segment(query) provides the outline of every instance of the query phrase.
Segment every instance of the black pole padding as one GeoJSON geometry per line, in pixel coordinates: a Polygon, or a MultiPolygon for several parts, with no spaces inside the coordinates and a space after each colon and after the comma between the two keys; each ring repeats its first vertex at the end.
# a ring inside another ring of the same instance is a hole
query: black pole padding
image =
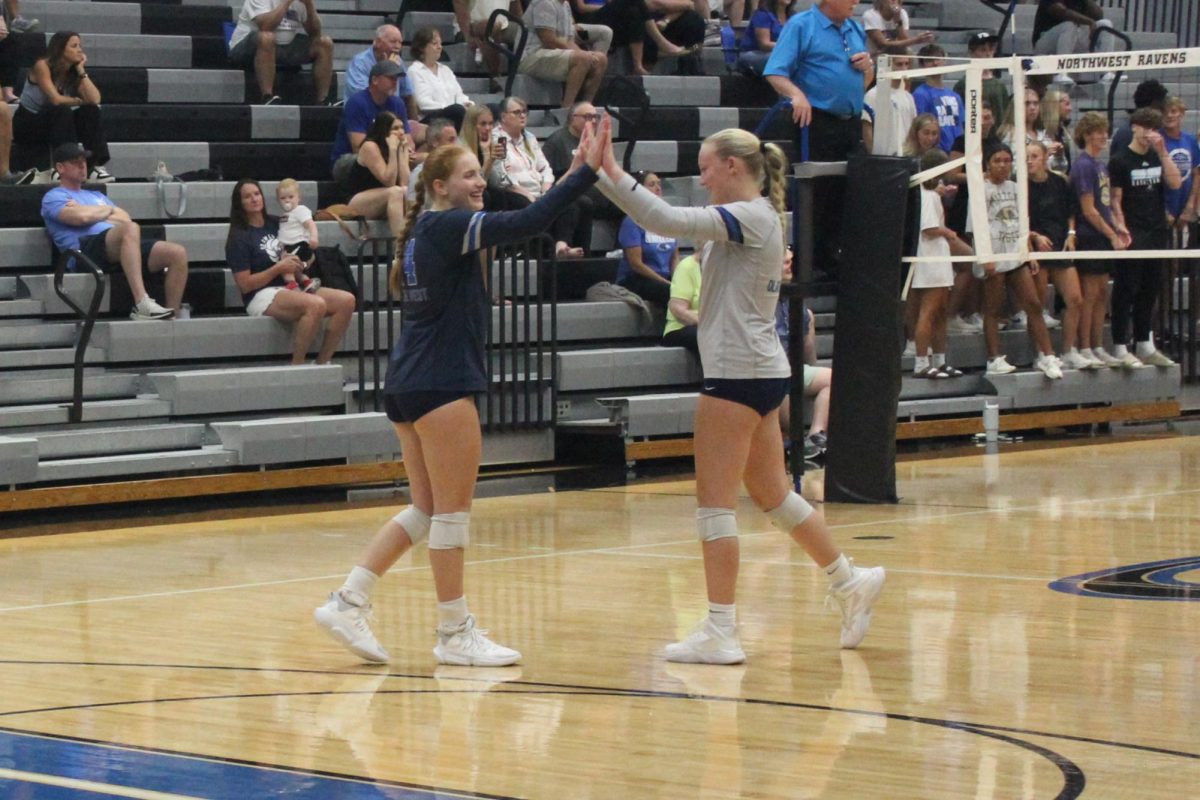
{"type": "Polygon", "coordinates": [[[842,267],[838,273],[838,301],[835,328],[830,420],[826,458],[825,499],[832,502],[893,503],[898,501],[895,472],[897,411],[901,385],[901,326],[900,281],[910,181],[913,171],[912,159],[861,155],[850,158],[847,169],[844,215],[845,234],[842,267]]]}

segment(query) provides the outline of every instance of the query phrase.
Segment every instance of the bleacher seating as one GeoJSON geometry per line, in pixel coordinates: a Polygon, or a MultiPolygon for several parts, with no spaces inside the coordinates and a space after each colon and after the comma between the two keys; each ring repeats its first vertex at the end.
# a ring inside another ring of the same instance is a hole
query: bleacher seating
{"type": "MultiPolygon", "coordinates": [[[[330,367],[288,367],[289,329],[267,318],[248,319],[222,254],[232,181],[247,175],[261,179],[272,211],[275,180],[299,178],[308,205],[315,208],[343,200],[328,176],[328,155],[340,110],[306,105],[246,106],[258,93],[251,76],[227,66],[221,25],[236,18],[239,0],[109,2],[23,0],[23,13],[42,19],[44,31],[68,28],[82,32],[94,81],[101,90],[117,182],[104,190],[147,229],[188,247],[192,319],[163,323],[132,323],[121,318],[111,286],[87,351],[83,423],[68,423],[76,323],[52,287],[49,251],[37,210],[44,187],[0,188],[0,482],[10,487],[392,458],[399,447],[383,415],[353,411],[374,401],[374,380],[358,388],[358,320],[352,323],[330,367]],[[223,179],[188,183],[188,209],[181,219],[169,219],[149,178],[160,160],[174,173],[215,169],[223,179]]],[[[558,266],[564,301],[557,310],[557,360],[530,364],[542,394],[553,372],[560,416],[559,436],[603,434],[634,438],[689,435],[700,371],[687,352],[657,346],[661,326],[622,302],[582,302],[578,276],[610,280],[616,263],[599,255],[615,246],[615,226],[596,222],[593,259],[558,266]]],[[[703,203],[695,160],[703,137],[725,127],[756,128],[775,98],[763,82],[727,72],[722,52],[711,48],[702,55],[707,76],[671,76],[669,59],[641,83],[653,106],[640,128],[631,167],[664,174],[666,197],[680,203],[703,203]]],[[[986,380],[977,372],[946,382],[904,380],[899,417],[909,419],[976,416],[986,399],[999,399],[1004,410],[1169,399],[1178,393],[1179,371],[1142,370],[1131,374],[1073,375],[1052,386],[1033,374],[986,380]]],[[[396,0],[321,0],[324,31],[334,38],[338,96],[344,96],[342,70],[399,4],[396,0]]],[[[936,28],[951,55],[963,55],[969,31],[997,25],[998,16],[977,2],[907,2],[914,29],[936,28]]],[[[413,11],[402,20],[407,40],[424,24],[442,29],[446,58],[468,93],[480,103],[497,100],[464,44],[455,42],[448,0],[445,12],[413,11]]],[[[554,434],[538,431],[491,437],[484,459],[497,463],[550,458],[554,434]]],[[[520,75],[514,89],[532,104],[529,127],[542,137],[559,126],[558,87],[520,75]]],[[[949,361],[969,368],[983,363],[978,336],[951,336],[949,361]]],[[[816,299],[819,357],[830,357],[835,300],[816,299]]],[[[382,296],[383,272],[369,264],[355,267],[367,304],[382,296]]],[[[285,103],[309,97],[312,83],[306,70],[281,77],[285,103]]],[[[498,332],[502,315],[520,340],[526,327],[519,305],[494,309],[493,330],[498,332]]],[[[1002,339],[1012,362],[1030,362],[1025,335],[1009,332],[1002,339]]],[[[333,223],[319,223],[322,244],[340,244],[352,256],[356,245],[333,223]]],[[[376,360],[385,358],[389,342],[375,341],[373,308],[366,308],[366,349],[376,360]]],[[[767,135],[792,155],[790,123],[781,117],[767,135]]],[[[1033,6],[1018,6],[1018,46],[1027,49],[1033,6]]],[[[1165,47],[1170,34],[1133,34],[1135,47],[1165,47]]],[[[90,278],[68,275],[67,290],[78,299],[90,293],[90,278]]],[[[533,290],[523,279],[508,280],[505,296],[518,301],[533,290]]],[[[15,162],[47,166],[45,152],[17,152],[15,162]]],[[[27,61],[44,47],[44,40],[31,36],[27,61]]],[[[622,154],[633,131],[617,129],[622,154]]],[[[1132,83],[1120,86],[1117,104],[1127,102],[1132,83]]],[[[383,236],[382,222],[367,229],[383,236]]]]}

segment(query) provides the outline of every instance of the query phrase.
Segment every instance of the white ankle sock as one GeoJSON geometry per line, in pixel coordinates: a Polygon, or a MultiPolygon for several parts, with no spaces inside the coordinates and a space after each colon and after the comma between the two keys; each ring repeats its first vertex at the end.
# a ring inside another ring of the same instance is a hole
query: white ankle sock
{"type": "Polygon", "coordinates": [[[1126,345],[1122,344],[1118,344],[1114,346],[1113,355],[1118,358],[1124,358],[1128,353],[1126,345]]]}
{"type": "Polygon", "coordinates": [[[929,368],[930,364],[928,358],[924,356],[917,356],[914,361],[914,365],[913,369],[914,373],[918,373],[929,368]]]}
{"type": "Polygon", "coordinates": [[[1140,358],[1149,356],[1156,352],[1156,349],[1152,341],[1136,342],[1136,355],[1140,358]]]}
{"type": "Polygon", "coordinates": [[[355,566],[348,575],[341,589],[344,597],[348,594],[350,600],[354,600],[356,604],[361,605],[368,601],[371,593],[379,577],[369,570],[359,566],[355,566]]]}
{"type": "Polygon", "coordinates": [[[468,610],[465,595],[455,600],[438,603],[438,609],[439,629],[447,631],[459,628],[467,620],[468,610]]]}
{"type": "Polygon", "coordinates": [[[848,560],[843,553],[832,562],[822,568],[829,579],[832,586],[836,587],[842,584],[852,576],[852,568],[848,560]]]}
{"type": "Polygon", "coordinates": [[[709,612],[709,618],[718,629],[726,632],[730,632],[734,630],[736,626],[736,604],[721,604],[709,602],[708,606],[709,612]]]}
{"type": "Polygon", "coordinates": [[[935,368],[940,368],[946,364],[946,358],[945,353],[933,353],[931,359],[931,365],[935,368]]]}
{"type": "Polygon", "coordinates": [[[1067,351],[1067,355],[1073,355],[1077,356],[1081,354],[1077,347],[1072,347],[1067,351]]]}

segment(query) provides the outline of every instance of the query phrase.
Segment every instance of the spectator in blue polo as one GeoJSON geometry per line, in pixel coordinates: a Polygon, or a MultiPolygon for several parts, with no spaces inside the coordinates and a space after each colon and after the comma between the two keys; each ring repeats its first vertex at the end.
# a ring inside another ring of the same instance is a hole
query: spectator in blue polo
{"type": "MultiPolygon", "coordinates": [[[[793,15],[784,25],[764,70],[764,76],[782,99],[791,101],[793,121],[796,125],[796,153],[803,161],[840,161],[861,148],[861,116],[866,88],[872,83],[874,69],[868,51],[865,31],[859,22],[851,18],[858,0],[820,0],[809,10],[793,15]],[[807,154],[804,147],[805,131],[807,135],[807,154]]],[[[840,247],[841,214],[844,196],[844,180],[832,179],[827,186],[817,186],[814,218],[816,266],[827,271],[835,271],[840,247]]]]}
{"type": "Polygon", "coordinates": [[[401,57],[404,42],[401,30],[393,24],[385,24],[378,27],[375,32],[375,37],[370,47],[358,53],[348,62],[345,73],[345,98],[366,88],[369,81],[370,71],[375,64],[384,60],[394,61],[402,70],[395,93],[405,101],[410,117],[416,118],[418,113],[413,96],[410,80],[404,72],[404,66],[401,57]]]}
{"type": "Polygon", "coordinates": [[[404,123],[405,131],[411,134],[414,141],[418,144],[424,140],[424,127],[421,123],[409,121],[406,105],[396,94],[396,86],[403,73],[402,68],[394,61],[385,59],[377,62],[370,68],[367,88],[347,96],[331,154],[332,173],[335,180],[344,183],[355,161],[355,157],[372,123],[381,112],[389,111],[404,123]]]}

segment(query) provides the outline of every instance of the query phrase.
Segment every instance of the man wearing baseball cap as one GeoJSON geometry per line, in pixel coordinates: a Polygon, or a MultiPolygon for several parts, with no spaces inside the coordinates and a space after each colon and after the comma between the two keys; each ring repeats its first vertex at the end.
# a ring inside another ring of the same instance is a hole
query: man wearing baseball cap
{"type": "MultiPolygon", "coordinates": [[[[58,250],[78,249],[106,272],[123,271],[135,303],[130,318],[134,320],[169,319],[179,309],[188,275],[187,253],[181,245],[160,241],[143,241],[139,224],[102,193],[82,188],[87,175],[87,159],[92,154],[76,143],[65,143],[54,150],[53,161],[60,178],[60,185],[46,193],[42,200],[41,214],[58,250]],[[146,293],[143,271],[165,272],[166,309],[146,293]]],[[[73,259],[68,268],[73,271],[78,268],[73,259]]]]}
{"type": "Polygon", "coordinates": [[[331,154],[332,173],[335,180],[343,181],[353,165],[355,157],[372,123],[381,112],[389,111],[404,123],[405,131],[412,134],[414,142],[418,143],[424,140],[424,126],[419,123],[409,121],[406,104],[403,98],[396,96],[397,84],[404,72],[402,67],[394,61],[386,59],[376,62],[370,69],[367,87],[349,96],[345,103],[331,154]]]}
{"type": "MultiPolygon", "coordinates": [[[[992,107],[997,129],[1002,122],[1008,106],[1009,92],[1005,82],[992,70],[986,70],[981,74],[983,97],[988,100],[992,107]]],[[[995,57],[1000,40],[998,35],[990,31],[978,31],[967,39],[968,57],[974,59],[989,59],[995,57]]],[[[954,90],[966,101],[966,80],[964,76],[955,84],[954,90]]]]}

